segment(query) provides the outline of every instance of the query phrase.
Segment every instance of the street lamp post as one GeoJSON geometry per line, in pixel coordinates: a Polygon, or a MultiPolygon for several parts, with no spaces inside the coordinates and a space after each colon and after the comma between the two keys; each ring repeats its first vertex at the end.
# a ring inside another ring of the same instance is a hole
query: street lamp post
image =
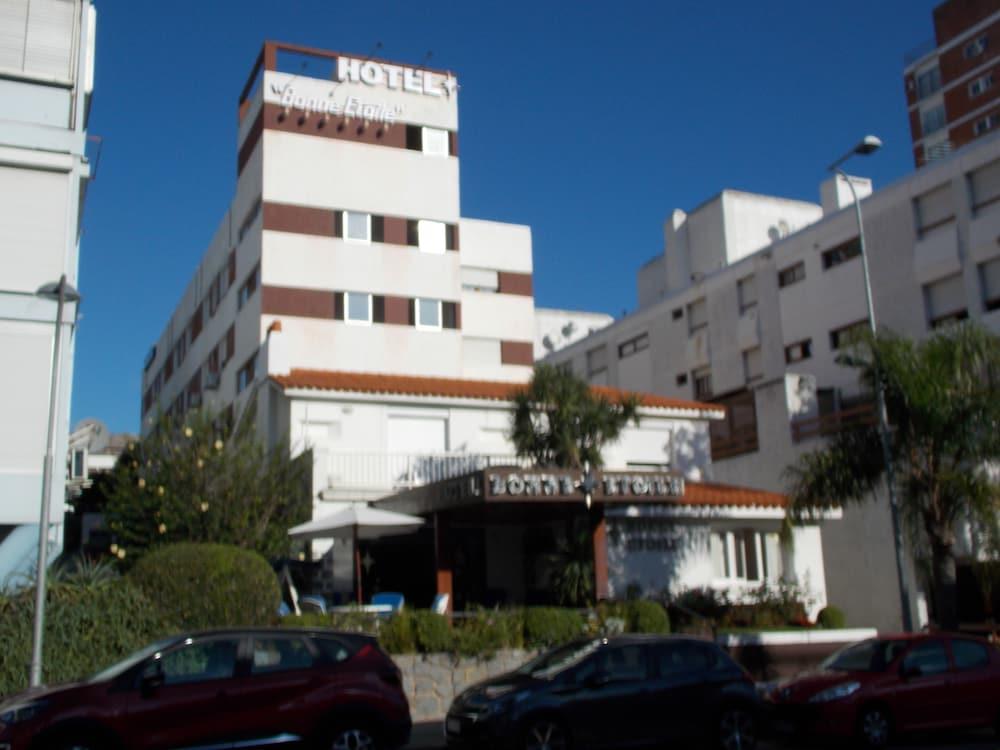
{"type": "Polygon", "coordinates": [[[78,303],[81,298],[76,289],[69,284],[64,273],[58,282],[44,285],[37,290],[36,296],[57,302],[49,404],[46,450],[43,469],[42,494],[39,528],[39,539],[36,575],[36,594],[30,674],[30,687],[37,687],[42,683],[42,654],[44,619],[50,505],[53,480],[55,444],[58,419],[58,399],[61,371],[61,335],[63,324],[63,310],[66,303],[78,303]]]}
{"type": "MultiPolygon", "coordinates": [[[[891,434],[889,430],[883,385],[876,360],[875,386],[876,390],[878,424],[885,467],[886,480],[894,538],[895,556],[903,626],[905,631],[913,631],[910,607],[910,598],[903,552],[904,545],[891,451],[891,434]]],[[[852,196],[859,236],[859,243],[870,330],[873,336],[877,333],[876,317],[873,302],[861,207],[853,182],[840,165],[855,155],[868,155],[878,150],[883,143],[875,135],[866,135],[858,144],[828,167],[828,171],[845,180],[852,196]]]]}

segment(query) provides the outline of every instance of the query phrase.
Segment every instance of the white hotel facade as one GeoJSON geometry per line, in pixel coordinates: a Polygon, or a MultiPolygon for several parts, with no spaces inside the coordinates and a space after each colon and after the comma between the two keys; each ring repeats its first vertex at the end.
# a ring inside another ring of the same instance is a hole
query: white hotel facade
{"type": "MultiPolygon", "coordinates": [[[[854,371],[835,362],[852,328],[868,324],[855,212],[847,184],[830,180],[821,185],[821,205],[726,190],[688,213],[676,210],[664,224],[664,251],[638,270],[638,311],[545,359],[600,384],[643,390],[677,398],[696,398],[727,406],[727,420],[713,423],[710,440],[714,477],[720,481],[783,492],[782,472],[796,457],[821,445],[823,437],[857,420],[874,419],[870,396],[862,392],[854,371]]],[[[870,181],[852,177],[861,199],[877,324],[904,335],[922,337],[941,324],[970,318],[1000,332],[1000,139],[990,135],[873,194],[870,181]]],[[[842,519],[821,525],[827,597],[847,613],[848,623],[897,630],[901,620],[888,502],[881,501],[845,510],[842,519]]],[[[917,592],[915,623],[926,619],[922,593],[917,592]]],[[[971,538],[961,543],[963,556],[976,555],[971,538]]]]}
{"type": "MultiPolygon", "coordinates": [[[[18,582],[36,564],[52,374],[57,304],[36,294],[41,286],[59,281],[64,274],[68,283],[77,288],[81,213],[91,169],[86,155],[88,115],[93,88],[96,12],[89,0],[33,0],[29,3],[0,0],[0,196],[0,346],[5,364],[0,373],[0,588],[18,582]]],[[[76,306],[68,303],[64,311],[55,426],[54,480],[51,486],[49,556],[54,557],[61,547],[65,497],[63,458],[67,452],[76,306]]]]}
{"type": "MultiPolygon", "coordinates": [[[[314,518],[329,514],[346,502],[370,501],[485,467],[516,463],[508,435],[512,390],[531,379],[536,332],[530,228],[464,217],[459,209],[458,84],[452,73],[267,42],[240,97],[236,194],[183,297],[145,360],[142,393],[143,434],[149,432],[159,411],[178,413],[204,405],[241,419],[255,400],[257,429],[273,445],[286,444],[293,453],[312,450],[314,518]]],[[[597,522],[594,532],[609,565],[598,593],[621,596],[632,582],[650,591],[698,585],[745,587],[734,571],[750,566],[759,580],[793,577],[813,582],[816,607],[825,603],[817,527],[799,529],[794,544],[782,549],[777,536],[783,515],[782,496],[711,484],[708,424],[725,416],[721,408],[683,399],[645,395],[641,421],[605,452],[608,469],[670,471],[684,475],[689,491],[656,511],[657,520],[641,522],[650,509],[642,504],[618,508],[597,522]],[[676,559],[666,564],[664,546],[628,540],[667,524],[676,559]]],[[[491,562],[478,590],[504,590],[507,600],[523,599],[534,584],[530,565],[516,554],[541,525],[558,526],[550,517],[525,515],[516,524],[495,522],[492,510],[476,522],[476,554],[491,562]]],[[[326,564],[328,593],[347,593],[351,585],[350,545],[337,544],[333,549],[317,547],[326,564]]],[[[461,607],[464,593],[438,558],[436,579],[461,607]]],[[[436,513],[427,514],[428,528],[441,529],[436,513]]],[[[451,539],[472,539],[467,525],[451,539]]]]}

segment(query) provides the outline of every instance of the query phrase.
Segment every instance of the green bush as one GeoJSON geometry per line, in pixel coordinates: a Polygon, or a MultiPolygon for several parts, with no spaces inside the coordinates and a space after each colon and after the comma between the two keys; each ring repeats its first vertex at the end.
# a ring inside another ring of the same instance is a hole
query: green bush
{"type": "Polygon", "coordinates": [[[479,656],[487,658],[495,654],[498,650],[506,648],[522,648],[524,644],[524,621],[522,613],[518,610],[478,610],[472,616],[455,621],[455,646],[458,653],[467,656],[479,656]]]}
{"type": "Polygon", "coordinates": [[[549,607],[529,607],[524,610],[524,642],[529,648],[546,647],[563,643],[579,636],[584,632],[584,621],[580,613],[574,610],[549,607]]]}
{"type": "Polygon", "coordinates": [[[435,613],[429,610],[414,610],[409,614],[412,618],[417,650],[422,653],[441,653],[453,651],[455,639],[447,617],[435,613]]]}
{"type": "Polygon", "coordinates": [[[310,612],[299,615],[293,614],[282,616],[279,621],[279,625],[283,627],[324,628],[331,628],[331,620],[329,615],[316,612],[310,612]]]}
{"type": "Polygon", "coordinates": [[[626,601],[624,608],[626,631],[633,633],[652,633],[661,634],[670,632],[670,621],[666,610],[659,603],[649,600],[635,599],[626,601]]]}
{"type": "Polygon", "coordinates": [[[267,561],[257,553],[227,545],[187,543],[177,543],[157,548],[138,561],[127,576],[156,604],[165,617],[185,629],[267,625],[275,622],[280,600],[280,590],[277,578],[267,561]]]}
{"type": "MultiPolygon", "coordinates": [[[[47,591],[43,648],[43,678],[48,685],[84,678],[112,664],[145,645],[174,631],[172,624],[165,620],[142,592],[125,580],[115,579],[89,585],[72,582],[52,582],[47,591]]],[[[0,696],[6,696],[27,688],[31,654],[34,611],[34,588],[0,599],[0,696]]]]}
{"type": "Polygon", "coordinates": [[[392,615],[389,620],[384,622],[379,631],[379,640],[383,648],[390,654],[416,653],[417,649],[417,637],[414,619],[411,612],[405,609],[392,615]]]}
{"type": "Polygon", "coordinates": [[[817,616],[817,624],[821,627],[827,629],[837,629],[846,627],[846,618],[843,612],[836,606],[829,605],[820,610],[817,616]]]}

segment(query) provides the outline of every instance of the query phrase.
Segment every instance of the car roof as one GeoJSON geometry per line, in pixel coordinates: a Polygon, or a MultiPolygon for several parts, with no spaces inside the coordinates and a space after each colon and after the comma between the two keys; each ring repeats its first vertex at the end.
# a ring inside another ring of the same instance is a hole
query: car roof
{"type": "Polygon", "coordinates": [[[626,634],[611,636],[604,638],[604,642],[610,645],[618,645],[641,644],[677,642],[691,642],[716,645],[712,639],[693,635],[679,634],[637,634],[626,634]]]}
{"type": "Polygon", "coordinates": [[[228,628],[219,628],[180,632],[167,638],[170,640],[182,640],[188,638],[198,638],[223,636],[241,637],[257,635],[294,635],[307,636],[312,635],[342,637],[352,639],[375,639],[374,635],[366,633],[338,631],[330,628],[318,627],[264,627],[228,628]]]}

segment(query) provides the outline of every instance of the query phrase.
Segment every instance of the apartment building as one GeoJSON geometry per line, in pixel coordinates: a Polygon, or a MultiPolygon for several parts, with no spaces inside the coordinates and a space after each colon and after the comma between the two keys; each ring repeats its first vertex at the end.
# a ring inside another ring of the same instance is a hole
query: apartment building
{"type": "Polygon", "coordinates": [[[921,44],[904,57],[904,79],[915,165],[920,167],[1000,127],[1000,0],[947,0],[933,10],[935,37],[921,44]]]}
{"type": "MultiPolygon", "coordinates": [[[[266,43],[239,98],[235,196],[186,291],[145,360],[142,391],[143,435],[153,429],[157,415],[207,406],[236,420],[255,418],[259,435],[296,453],[312,451],[314,518],[323,517],[351,502],[371,501],[494,466],[518,466],[509,435],[513,391],[531,377],[536,333],[530,228],[463,217],[459,199],[458,81],[453,73],[277,43],[266,43]]],[[[687,481],[687,490],[656,498],[656,502],[691,506],[678,517],[698,534],[688,575],[662,563],[665,547],[633,545],[646,559],[631,558],[601,537],[594,548],[612,556],[605,583],[608,593],[622,595],[633,577],[653,589],[713,582],[713,569],[746,564],[775,573],[783,565],[823,578],[816,557],[782,558],[776,546],[783,510],[781,496],[707,484],[710,475],[708,423],[724,416],[719,406],[646,395],[642,421],[605,452],[606,466],[634,472],[669,472],[687,481]],[[710,543],[710,527],[723,534],[710,543]]],[[[350,543],[316,543],[311,552],[322,559],[325,589],[333,595],[350,592],[354,567],[350,543]]],[[[496,556],[534,543],[522,527],[541,524],[546,502],[539,501],[514,537],[492,528],[475,551],[496,556]]],[[[597,328],[609,318],[559,312],[560,332],[568,323],[597,328]]],[[[620,506],[626,526],[646,505],[620,506]]],[[[504,524],[515,516],[498,510],[504,524]]],[[[387,575],[406,573],[404,563],[387,575]]],[[[659,527],[672,525],[661,512],[659,527]]],[[[510,589],[524,594],[524,581],[510,589]]]]}
{"type": "MultiPolygon", "coordinates": [[[[89,0],[0,0],[0,195],[0,345],[7,365],[0,373],[0,412],[3,416],[0,449],[0,586],[13,581],[36,564],[52,374],[57,303],[36,294],[40,288],[65,276],[69,285],[77,285],[81,212],[91,168],[86,155],[87,119],[93,90],[96,13],[89,0]]],[[[73,365],[75,304],[67,304],[62,322],[62,351],[56,407],[56,442],[51,500],[50,556],[57,553],[62,541],[61,526],[66,503],[61,457],[66,455],[73,365]]]]}
{"type": "MultiPolygon", "coordinates": [[[[783,490],[782,472],[800,453],[819,447],[821,438],[854,421],[874,419],[870,395],[863,391],[852,370],[835,362],[851,331],[867,321],[856,221],[846,184],[830,180],[821,187],[821,206],[727,191],[688,214],[676,210],[665,224],[665,251],[638,271],[639,310],[545,359],[599,383],[680,398],[696,398],[727,406],[727,418],[711,425],[712,471],[719,481],[777,491],[783,490]]],[[[1000,332],[1000,137],[992,134],[876,193],[868,181],[852,177],[862,201],[875,310],[879,325],[907,335],[920,336],[951,321],[973,318],[1000,332]]],[[[827,597],[845,610],[851,623],[898,629],[900,617],[888,504],[880,502],[844,510],[843,520],[824,522],[822,532],[827,597]]]]}

